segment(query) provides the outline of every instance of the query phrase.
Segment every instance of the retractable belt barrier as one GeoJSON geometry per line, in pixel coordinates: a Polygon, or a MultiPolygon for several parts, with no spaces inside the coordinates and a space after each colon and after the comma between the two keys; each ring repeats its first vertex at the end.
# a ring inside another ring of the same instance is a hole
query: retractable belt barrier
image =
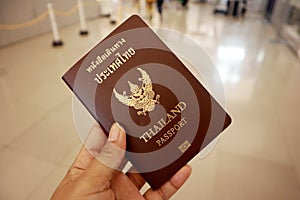
{"type": "Polygon", "coordinates": [[[83,4],[82,0],[77,0],[77,4],[67,11],[55,10],[52,3],[48,3],[47,6],[48,10],[44,12],[35,18],[26,22],[13,24],[0,24],[0,30],[16,30],[30,27],[35,25],[39,23],[45,19],[45,18],[49,17],[53,36],[53,41],[52,45],[55,46],[61,46],[64,44],[63,43],[60,37],[56,20],[56,16],[61,17],[67,17],[74,14],[77,10],[78,12],[80,24],[80,32],[79,30],[80,35],[87,35],[88,33],[87,27],[84,10],[84,6],[94,6],[99,4],[99,2],[84,2],[83,4]]]}

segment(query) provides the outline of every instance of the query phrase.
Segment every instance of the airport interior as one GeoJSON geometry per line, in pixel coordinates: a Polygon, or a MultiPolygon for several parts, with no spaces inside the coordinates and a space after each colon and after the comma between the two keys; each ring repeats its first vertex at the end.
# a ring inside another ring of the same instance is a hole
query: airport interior
{"type": "MultiPolygon", "coordinates": [[[[217,138],[206,156],[196,155],[189,163],[192,169],[192,173],[185,183],[170,199],[181,200],[300,200],[300,194],[300,56],[300,0],[157,0],[73,0],[61,1],[35,0],[11,1],[0,0],[0,169],[0,200],[33,200],[50,199],[58,185],[64,177],[84,144],[78,132],[81,126],[93,127],[74,113],[74,96],[62,79],[65,72],[118,26],[132,15],[137,13],[152,29],[161,29],[178,36],[166,42],[172,50],[173,45],[185,48],[182,37],[191,40],[203,51],[217,72],[224,93],[223,106],[232,118],[232,124],[217,138]]],[[[183,57],[196,53],[197,49],[187,48],[187,50],[173,51],[183,57]]],[[[151,187],[146,183],[141,190],[141,195],[151,187]]],[[[206,80],[215,78],[203,73],[202,78],[206,80]]],[[[142,34],[137,37],[147,40],[146,36],[142,34]]],[[[167,78],[172,78],[170,74],[163,74],[167,78]]],[[[201,59],[195,65],[201,65],[201,59]]]]}

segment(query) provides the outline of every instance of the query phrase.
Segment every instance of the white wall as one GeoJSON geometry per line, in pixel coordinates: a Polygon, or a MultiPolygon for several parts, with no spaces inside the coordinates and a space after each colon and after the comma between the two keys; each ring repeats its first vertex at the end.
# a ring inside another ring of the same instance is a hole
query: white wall
{"type": "MultiPolygon", "coordinates": [[[[41,14],[48,9],[46,5],[50,0],[0,0],[0,24],[16,24],[26,22],[33,19],[41,14]]],[[[0,30],[0,46],[2,46],[15,42],[28,38],[39,35],[43,33],[51,31],[48,15],[44,20],[33,26],[26,28],[15,30],[0,30]]],[[[77,2],[76,0],[52,0],[51,2],[53,3],[54,9],[64,11],[70,10],[77,2]]],[[[77,10],[74,14],[67,17],[57,17],[58,26],[61,27],[72,24],[77,23],[79,24],[78,13],[77,10]]],[[[100,15],[100,11],[99,7],[96,3],[95,6],[85,6],[85,14],[87,18],[92,18],[100,15]]],[[[83,2],[97,2],[92,0],[83,0],[83,2]]]]}

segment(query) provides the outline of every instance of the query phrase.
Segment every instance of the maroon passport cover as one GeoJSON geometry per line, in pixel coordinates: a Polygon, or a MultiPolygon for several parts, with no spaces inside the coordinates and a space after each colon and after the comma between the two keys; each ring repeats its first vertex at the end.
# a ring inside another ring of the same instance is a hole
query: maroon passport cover
{"type": "Polygon", "coordinates": [[[77,62],[74,66],[65,73],[63,79],[107,134],[111,126],[115,121],[120,123],[125,128],[127,136],[127,151],[126,156],[154,190],[157,189],[222,132],[231,123],[231,119],[226,112],[174,54],[147,25],[139,16],[133,15],[125,21],[77,62]]]}

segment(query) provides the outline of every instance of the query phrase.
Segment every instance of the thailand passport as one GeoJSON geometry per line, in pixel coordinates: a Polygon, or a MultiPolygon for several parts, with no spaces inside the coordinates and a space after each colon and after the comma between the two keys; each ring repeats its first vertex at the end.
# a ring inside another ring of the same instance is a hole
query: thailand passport
{"type": "Polygon", "coordinates": [[[112,124],[117,121],[125,128],[127,137],[126,157],[141,174],[153,189],[157,189],[221,133],[231,123],[231,119],[227,113],[176,56],[139,16],[133,15],[120,25],[69,69],[62,78],[107,134],[112,124]]]}

